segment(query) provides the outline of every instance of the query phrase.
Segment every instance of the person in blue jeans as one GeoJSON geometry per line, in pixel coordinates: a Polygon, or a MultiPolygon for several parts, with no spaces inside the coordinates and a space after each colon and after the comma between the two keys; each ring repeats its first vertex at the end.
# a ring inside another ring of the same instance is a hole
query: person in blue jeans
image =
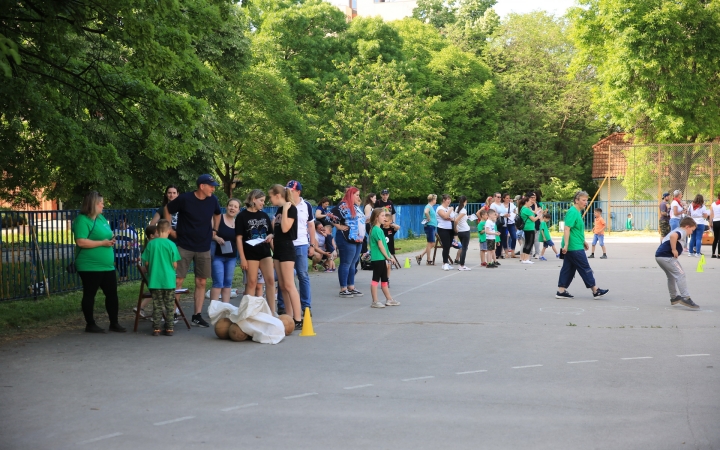
{"type": "Polygon", "coordinates": [[[709,212],[704,203],[704,198],[701,194],[697,194],[692,203],[688,208],[688,215],[696,222],[696,227],[690,238],[688,248],[690,257],[696,256],[699,257],[701,253],[702,239],[704,231],[707,225],[707,220],[709,216],[709,212]]]}
{"type": "Polygon", "coordinates": [[[336,237],[336,244],[340,260],[338,275],[340,290],[339,297],[344,298],[363,297],[361,292],[355,289],[355,267],[360,258],[362,244],[365,234],[365,215],[360,207],[361,201],[358,189],[354,187],[349,187],[346,192],[341,202],[333,208],[329,216],[334,226],[337,230],[336,237]]]}
{"type": "Polygon", "coordinates": [[[427,243],[425,248],[420,255],[416,256],[416,260],[418,264],[421,264],[423,256],[427,255],[426,259],[427,265],[434,265],[434,261],[430,261],[430,254],[432,249],[435,245],[437,225],[437,217],[434,205],[437,203],[437,194],[429,194],[427,198],[428,202],[424,209],[422,225],[423,223],[427,243]]]}
{"type": "MultiPolygon", "coordinates": [[[[315,218],[312,206],[302,198],[302,184],[296,180],[292,180],[287,183],[286,188],[291,191],[294,204],[298,211],[297,238],[293,242],[295,249],[295,270],[298,280],[301,305],[301,310],[304,312],[306,308],[311,308],[312,299],[311,294],[310,279],[308,271],[308,251],[311,244],[313,248],[317,249],[317,243],[314,231],[314,224],[315,218]]],[[[285,306],[282,291],[278,290],[278,310],[281,315],[285,310],[285,306]]]]}
{"type": "Polygon", "coordinates": [[[211,300],[221,300],[227,304],[230,300],[231,288],[238,255],[236,238],[235,221],[236,217],[240,210],[240,200],[232,198],[227,202],[226,212],[221,217],[218,229],[211,243],[211,270],[212,284],[210,296],[211,300]]]}

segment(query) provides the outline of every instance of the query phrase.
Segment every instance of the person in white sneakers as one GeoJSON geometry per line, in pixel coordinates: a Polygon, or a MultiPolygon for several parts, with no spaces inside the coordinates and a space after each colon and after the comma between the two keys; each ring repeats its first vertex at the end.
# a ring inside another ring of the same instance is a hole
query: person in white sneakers
{"type": "Polygon", "coordinates": [[[442,246],[443,270],[452,270],[453,268],[450,262],[450,249],[452,248],[453,230],[454,211],[449,206],[451,202],[451,197],[444,193],[441,197],[441,204],[436,210],[438,225],[437,231],[441,241],[442,246]]]}

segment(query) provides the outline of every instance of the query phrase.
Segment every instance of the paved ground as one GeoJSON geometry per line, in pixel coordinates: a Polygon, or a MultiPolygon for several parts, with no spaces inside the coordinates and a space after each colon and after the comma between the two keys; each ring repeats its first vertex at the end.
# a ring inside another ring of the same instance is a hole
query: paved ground
{"type": "MultiPolygon", "coordinates": [[[[150,323],[142,322],[142,333],[90,335],[78,331],[50,339],[9,344],[0,348],[2,402],[0,422],[1,449],[104,449],[226,448],[293,449],[441,448],[536,449],[720,449],[720,301],[717,295],[718,260],[708,259],[704,273],[695,273],[696,259],[682,257],[699,311],[670,306],[663,273],[655,266],[653,243],[611,244],[609,260],[591,260],[599,285],[612,291],[606,299],[596,301],[577,278],[571,289],[575,300],[558,300],[553,297],[560,264],[557,260],[527,266],[506,259],[500,269],[445,272],[438,267],[419,266],[392,272],[391,287],[400,308],[369,309],[370,298],[338,299],[335,274],[312,275],[316,337],[291,336],[277,346],[216,340],[212,329],[178,330],[173,338],[148,336],[150,323]]],[[[371,272],[360,272],[358,287],[366,292],[371,272]]],[[[470,266],[479,264],[474,243],[470,266]]]]}

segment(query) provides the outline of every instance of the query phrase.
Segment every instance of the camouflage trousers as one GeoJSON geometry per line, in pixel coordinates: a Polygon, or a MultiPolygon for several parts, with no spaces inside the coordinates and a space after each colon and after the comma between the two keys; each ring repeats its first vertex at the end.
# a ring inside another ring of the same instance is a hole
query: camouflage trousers
{"type": "Polygon", "coordinates": [[[154,329],[161,329],[161,325],[163,309],[164,307],[166,313],[165,330],[173,330],[174,324],[174,316],[175,306],[174,299],[175,289],[151,289],[150,291],[152,296],[153,304],[153,311],[152,316],[154,329]]]}
{"type": "Polygon", "coordinates": [[[661,237],[665,237],[666,235],[670,233],[670,225],[668,221],[659,221],[659,232],[661,236],[661,237]]]}

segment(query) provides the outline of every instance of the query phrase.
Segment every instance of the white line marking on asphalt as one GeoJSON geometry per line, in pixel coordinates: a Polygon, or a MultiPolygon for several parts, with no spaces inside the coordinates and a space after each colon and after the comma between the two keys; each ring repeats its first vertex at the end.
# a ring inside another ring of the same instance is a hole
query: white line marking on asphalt
{"type": "Polygon", "coordinates": [[[310,393],[307,393],[296,395],[285,397],[283,398],[286,399],[295,399],[309,396],[318,395],[318,393],[314,392],[310,393]]]}
{"type": "Polygon", "coordinates": [[[195,418],[195,416],[185,416],[187,417],[183,417],[176,419],[171,420],[155,423],[153,424],[156,426],[160,426],[183,421],[188,420],[195,418]]]}
{"type": "Polygon", "coordinates": [[[567,364],[574,364],[585,363],[589,363],[598,362],[598,360],[584,360],[582,361],[575,361],[567,362],[567,364]]]}
{"type": "Polygon", "coordinates": [[[459,372],[455,374],[457,375],[471,374],[478,373],[487,372],[487,370],[476,370],[475,371],[471,371],[459,372]]]}
{"type": "Polygon", "coordinates": [[[710,354],[688,354],[686,355],[677,355],[677,357],[689,357],[706,356],[710,356],[710,354]]]}
{"type": "Polygon", "coordinates": [[[404,379],[400,380],[404,382],[411,381],[421,380],[434,378],[434,376],[422,376],[424,377],[419,377],[404,379]]]}
{"type": "Polygon", "coordinates": [[[370,387],[374,385],[372,384],[363,384],[365,385],[360,385],[348,387],[343,388],[346,390],[359,389],[359,388],[370,387]]]}
{"type": "Polygon", "coordinates": [[[542,367],[542,365],[528,365],[524,366],[520,366],[512,367],[514,369],[533,368],[534,367],[542,367]]]}
{"type": "Polygon", "coordinates": [[[91,439],[79,442],[78,441],[78,445],[79,445],[96,442],[102,440],[111,438],[119,436],[120,436],[124,433],[117,432],[112,434],[106,435],[91,439]]]}
{"type": "Polygon", "coordinates": [[[249,403],[251,404],[247,404],[235,406],[227,408],[221,409],[221,411],[226,412],[239,409],[244,408],[255,406],[258,406],[258,403],[249,403]]]}
{"type": "Polygon", "coordinates": [[[623,360],[630,360],[647,359],[651,359],[654,357],[645,356],[647,357],[637,357],[621,358],[623,360]]]}

